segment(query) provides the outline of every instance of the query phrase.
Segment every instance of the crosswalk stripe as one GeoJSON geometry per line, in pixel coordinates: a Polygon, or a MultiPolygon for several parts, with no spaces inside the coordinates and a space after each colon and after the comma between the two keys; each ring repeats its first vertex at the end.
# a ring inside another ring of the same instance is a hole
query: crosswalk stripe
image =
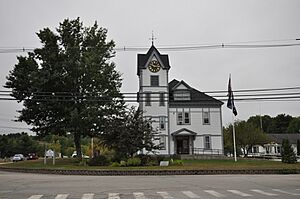
{"type": "Polygon", "coordinates": [[[168,192],[157,192],[157,194],[158,194],[164,199],[173,199],[172,195],[171,197],[168,192]]]}
{"type": "Polygon", "coordinates": [[[218,198],[223,197],[224,197],[226,196],[222,194],[213,190],[205,190],[203,191],[218,198]]]}
{"type": "Polygon", "coordinates": [[[136,199],[146,199],[146,198],[144,194],[145,193],[139,192],[134,192],[133,195],[134,195],[136,199]]]}
{"type": "Polygon", "coordinates": [[[271,193],[256,189],[252,189],[251,191],[265,195],[270,196],[277,196],[277,194],[271,193]]]}
{"type": "Polygon", "coordinates": [[[253,195],[249,194],[236,190],[227,190],[227,191],[235,194],[243,197],[248,197],[253,195]]]}
{"type": "Polygon", "coordinates": [[[32,196],[27,199],[39,199],[44,195],[32,195],[32,196]]]}
{"type": "Polygon", "coordinates": [[[57,199],[65,199],[70,195],[68,194],[59,194],[54,198],[57,199]]]}
{"type": "Polygon", "coordinates": [[[109,193],[108,197],[110,197],[107,199],[120,199],[119,193],[109,193]]]}
{"type": "Polygon", "coordinates": [[[93,199],[95,194],[91,193],[87,193],[89,194],[83,194],[83,195],[81,199],[93,199]]]}
{"type": "Polygon", "coordinates": [[[196,194],[190,191],[182,191],[182,193],[190,198],[199,198],[201,197],[196,194]]]}
{"type": "Polygon", "coordinates": [[[290,195],[294,195],[295,196],[300,195],[300,194],[297,193],[293,193],[286,191],[278,189],[271,189],[274,191],[286,194],[290,195]]]}

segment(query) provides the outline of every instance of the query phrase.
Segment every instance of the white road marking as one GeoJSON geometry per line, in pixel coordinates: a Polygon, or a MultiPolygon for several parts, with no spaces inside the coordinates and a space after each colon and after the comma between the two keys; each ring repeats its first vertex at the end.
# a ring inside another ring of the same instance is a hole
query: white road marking
{"type": "Polygon", "coordinates": [[[108,195],[109,198],[107,199],[120,199],[119,193],[109,193],[109,197],[108,195]]]}
{"type": "Polygon", "coordinates": [[[213,190],[205,190],[203,191],[218,198],[223,197],[224,197],[226,196],[213,190]]]}
{"type": "Polygon", "coordinates": [[[172,195],[171,197],[168,192],[157,192],[157,194],[158,194],[164,199],[173,199],[172,195]]]}
{"type": "Polygon", "coordinates": [[[59,194],[54,198],[57,199],[65,199],[70,195],[68,194],[59,194]]]}
{"type": "Polygon", "coordinates": [[[243,197],[248,197],[253,195],[249,194],[236,190],[227,190],[227,191],[235,194],[243,197]]]}
{"type": "Polygon", "coordinates": [[[146,199],[145,195],[143,194],[145,193],[139,192],[134,192],[133,194],[136,199],[146,199]]]}
{"type": "Polygon", "coordinates": [[[190,191],[183,191],[181,192],[190,198],[199,198],[201,197],[196,194],[190,191]]]}
{"type": "Polygon", "coordinates": [[[262,195],[273,196],[277,196],[277,194],[271,193],[256,189],[255,189],[251,190],[251,191],[262,194],[262,195]]]}
{"type": "Polygon", "coordinates": [[[295,196],[300,195],[300,194],[296,193],[293,193],[282,190],[278,189],[271,189],[274,191],[286,194],[290,195],[294,195],[295,196]]]}
{"type": "Polygon", "coordinates": [[[44,195],[32,195],[32,196],[27,199],[39,199],[44,195]]]}
{"type": "Polygon", "coordinates": [[[91,193],[87,193],[89,194],[83,194],[83,195],[81,199],[93,199],[95,194],[91,193]]]}

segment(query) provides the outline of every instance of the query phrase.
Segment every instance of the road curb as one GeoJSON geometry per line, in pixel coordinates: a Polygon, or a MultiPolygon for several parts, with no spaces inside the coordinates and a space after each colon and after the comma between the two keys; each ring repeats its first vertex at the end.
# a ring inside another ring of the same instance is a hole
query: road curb
{"type": "Polygon", "coordinates": [[[256,174],[300,174],[300,169],[266,169],[244,170],[166,170],[109,170],[73,170],[51,169],[38,169],[16,168],[12,168],[0,167],[0,171],[14,172],[42,174],[70,175],[81,175],[104,176],[128,176],[145,175],[149,176],[166,175],[216,175],[243,174],[247,175],[256,174]]]}

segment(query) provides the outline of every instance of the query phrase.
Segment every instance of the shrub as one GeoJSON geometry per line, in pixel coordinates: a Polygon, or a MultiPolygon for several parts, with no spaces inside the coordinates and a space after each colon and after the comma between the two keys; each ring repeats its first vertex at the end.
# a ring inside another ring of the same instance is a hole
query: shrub
{"type": "Polygon", "coordinates": [[[91,166],[105,166],[109,165],[109,162],[106,156],[100,155],[98,156],[97,156],[93,158],[90,160],[89,159],[88,165],[91,166]]]}
{"type": "Polygon", "coordinates": [[[116,162],[114,162],[110,165],[113,167],[120,167],[120,163],[116,162]]]}
{"type": "Polygon", "coordinates": [[[183,165],[183,161],[181,160],[172,160],[174,161],[170,161],[171,165],[183,165]]]}
{"type": "Polygon", "coordinates": [[[127,161],[127,166],[140,166],[141,164],[141,159],[137,157],[133,157],[135,158],[129,158],[127,161]]]}
{"type": "Polygon", "coordinates": [[[122,160],[120,163],[121,168],[122,167],[126,167],[127,166],[127,162],[122,160]]]}

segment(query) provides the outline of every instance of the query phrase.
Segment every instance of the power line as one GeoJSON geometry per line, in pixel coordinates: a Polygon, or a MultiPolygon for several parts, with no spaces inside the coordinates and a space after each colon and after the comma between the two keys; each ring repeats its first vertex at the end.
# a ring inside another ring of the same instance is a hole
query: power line
{"type": "MultiPolygon", "coordinates": [[[[287,41],[292,42],[290,41],[296,42],[300,40],[300,39],[286,39],[284,40],[267,40],[255,41],[233,42],[225,43],[213,44],[209,44],[187,45],[167,45],[159,47],[156,48],[158,49],[168,51],[191,51],[205,49],[229,48],[234,48],[238,49],[245,48],[243,49],[256,48],[274,48],[287,47],[300,46],[300,43],[294,43],[272,44],[250,44],[253,43],[259,43],[278,42],[287,41]]],[[[9,53],[28,52],[32,52],[35,48],[30,47],[0,47],[0,53],[9,53]]],[[[148,47],[128,47],[125,46],[121,47],[117,47],[113,49],[116,51],[144,51],[148,50],[148,47]]],[[[94,48],[92,47],[85,47],[88,48],[94,48]]]]}
{"type": "MultiPolygon", "coordinates": [[[[248,92],[252,92],[273,91],[278,91],[291,90],[295,90],[300,89],[300,86],[296,86],[292,87],[288,87],[270,88],[261,88],[249,89],[245,89],[233,90],[234,93],[248,92]]],[[[50,91],[34,92],[28,92],[25,91],[21,93],[28,94],[44,94],[55,95],[68,94],[72,94],[71,96],[73,97],[77,95],[77,94],[86,95],[90,93],[80,93],[65,91],[54,92],[50,91]]],[[[229,91],[225,90],[219,90],[215,91],[200,91],[203,93],[226,93],[229,91]]],[[[127,95],[137,95],[137,92],[123,92],[120,94],[127,95]]],[[[0,90],[0,93],[5,93],[9,94],[13,91],[9,90],[7,91],[3,90],[0,90]]]]}

